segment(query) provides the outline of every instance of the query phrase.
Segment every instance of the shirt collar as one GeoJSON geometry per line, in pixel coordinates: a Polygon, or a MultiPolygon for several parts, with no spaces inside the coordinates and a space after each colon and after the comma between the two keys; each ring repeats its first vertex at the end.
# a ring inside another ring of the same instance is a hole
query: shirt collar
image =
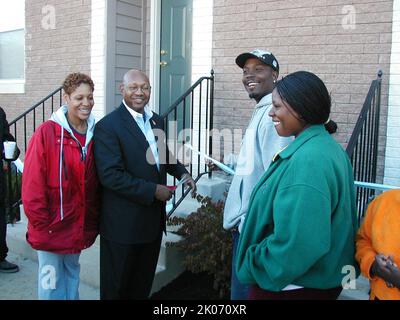
{"type": "Polygon", "coordinates": [[[280,151],[273,157],[273,161],[276,161],[277,158],[281,158],[283,159],[291,157],[302,145],[315,136],[323,134],[328,134],[323,124],[320,125],[312,125],[299,134],[289,145],[280,151]]]}
{"type": "MultiPolygon", "coordinates": [[[[136,121],[139,118],[143,118],[143,116],[141,113],[137,112],[131,108],[127,105],[124,99],[122,101],[124,105],[128,111],[133,117],[136,121]]],[[[144,108],[145,117],[146,121],[152,118],[153,114],[152,110],[150,108],[147,104],[144,108]]]]}

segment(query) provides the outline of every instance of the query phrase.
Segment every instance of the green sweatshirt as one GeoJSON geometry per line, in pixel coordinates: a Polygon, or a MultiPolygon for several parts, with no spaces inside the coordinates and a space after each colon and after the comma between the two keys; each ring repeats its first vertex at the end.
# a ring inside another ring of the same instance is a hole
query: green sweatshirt
{"type": "Polygon", "coordinates": [[[352,166],[343,148],[328,134],[323,125],[313,125],[305,130],[285,149],[275,158],[254,189],[250,198],[249,209],[239,241],[237,257],[237,273],[240,281],[249,284],[257,284],[265,290],[278,291],[291,284],[309,288],[325,289],[340,286],[344,277],[348,275],[348,269],[341,270],[345,266],[354,266],[358,276],[358,271],[354,257],[355,249],[355,235],[358,227],[352,166]]]}

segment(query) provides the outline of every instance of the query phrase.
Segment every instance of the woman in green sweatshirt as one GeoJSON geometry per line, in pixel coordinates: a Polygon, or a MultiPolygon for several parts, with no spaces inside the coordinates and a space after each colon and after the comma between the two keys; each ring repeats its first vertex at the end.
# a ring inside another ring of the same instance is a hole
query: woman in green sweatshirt
{"type": "Polygon", "coordinates": [[[280,136],[294,136],[295,140],[274,157],[269,167],[254,189],[250,198],[249,209],[239,241],[237,260],[237,271],[239,280],[244,283],[251,284],[249,299],[337,299],[348,277],[359,275],[354,257],[355,249],[355,235],[357,231],[357,219],[352,166],[344,150],[329,134],[336,131],[336,124],[329,119],[331,104],[330,96],[322,80],[312,73],[300,71],[288,75],[278,82],[273,92],[273,107],[269,113],[280,136]]]}

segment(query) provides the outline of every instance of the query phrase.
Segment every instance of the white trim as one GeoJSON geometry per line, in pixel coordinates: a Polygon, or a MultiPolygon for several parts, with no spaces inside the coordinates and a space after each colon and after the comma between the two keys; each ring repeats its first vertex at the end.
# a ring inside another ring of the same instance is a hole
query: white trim
{"type": "Polygon", "coordinates": [[[25,93],[25,80],[23,79],[19,80],[0,80],[0,94],[14,94],[25,93]]]}
{"type": "Polygon", "coordinates": [[[192,62],[191,71],[192,69],[191,78],[191,85],[203,76],[209,76],[212,68],[212,50],[213,28],[213,0],[193,0],[193,17],[192,22],[193,26],[192,35],[192,62]]]}
{"type": "Polygon", "coordinates": [[[91,76],[95,86],[94,96],[95,106],[93,110],[93,113],[97,121],[106,114],[105,103],[105,90],[106,86],[105,77],[106,68],[105,63],[106,55],[105,51],[106,33],[106,0],[92,0],[91,7],[91,18],[92,16],[91,24],[91,76]]]}
{"type": "Polygon", "coordinates": [[[160,60],[160,35],[161,13],[161,0],[151,0],[150,23],[150,74],[149,78],[152,88],[152,93],[150,101],[150,105],[155,112],[159,113],[159,106],[160,70],[159,62],[160,60]]]}
{"type": "Polygon", "coordinates": [[[389,87],[388,111],[387,126],[386,152],[385,159],[384,184],[400,185],[400,172],[398,164],[400,161],[400,147],[397,142],[400,137],[399,135],[400,129],[400,122],[399,120],[400,114],[400,36],[400,0],[393,0],[392,40],[389,87]]]}
{"type": "Polygon", "coordinates": [[[117,0],[106,0],[106,35],[105,46],[106,50],[105,57],[106,64],[105,69],[105,95],[104,99],[105,103],[105,112],[108,113],[112,111],[115,107],[115,89],[116,80],[115,82],[116,54],[116,16],[117,0]]]}
{"type": "Polygon", "coordinates": [[[25,16],[26,8],[24,0],[14,1],[12,3],[3,1],[0,5],[0,11],[1,9],[0,18],[0,32],[7,32],[21,29],[25,29],[26,22],[25,21],[25,16]]]}

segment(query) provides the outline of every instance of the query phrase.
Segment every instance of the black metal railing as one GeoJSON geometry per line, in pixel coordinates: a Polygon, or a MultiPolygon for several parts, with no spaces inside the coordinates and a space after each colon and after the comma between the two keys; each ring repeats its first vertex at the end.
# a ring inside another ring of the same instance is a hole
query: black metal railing
{"type": "MultiPolygon", "coordinates": [[[[186,166],[193,179],[197,182],[203,175],[208,174],[211,178],[211,173],[200,154],[193,153],[189,148],[184,147],[190,144],[195,150],[211,156],[212,152],[212,137],[211,133],[213,129],[214,76],[214,71],[212,69],[210,77],[201,77],[160,116],[164,119],[164,129],[169,149],[174,156],[186,166]]],[[[175,194],[171,201],[172,207],[168,213],[168,219],[184,199],[191,190],[184,190],[184,185],[176,190],[175,194]]],[[[176,179],[173,179],[171,184],[176,185],[176,179]]],[[[167,162],[169,161],[168,154],[167,155],[167,162]]]]}
{"type": "MultiPolygon", "coordinates": [[[[355,127],[348,144],[346,150],[353,166],[354,176],[355,181],[375,183],[377,176],[377,168],[378,146],[381,97],[381,91],[382,71],[379,71],[376,79],[372,81],[370,88],[357,121],[355,127]]],[[[375,195],[375,190],[367,188],[357,187],[356,192],[358,215],[359,223],[363,215],[368,204],[375,195]]]]}
{"type": "MultiPolygon", "coordinates": [[[[23,158],[25,154],[28,144],[30,138],[37,127],[48,119],[54,111],[62,105],[62,87],[55,90],[15,119],[10,122],[9,125],[10,132],[15,138],[17,142],[17,145],[21,152],[20,157],[23,158]]],[[[21,203],[21,173],[18,172],[17,168],[8,161],[7,162],[8,169],[6,175],[7,179],[6,210],[7,215],[12,218],[13,221],[17,221],[20,219],[19,212],[19,206],[21,203]]]]}

